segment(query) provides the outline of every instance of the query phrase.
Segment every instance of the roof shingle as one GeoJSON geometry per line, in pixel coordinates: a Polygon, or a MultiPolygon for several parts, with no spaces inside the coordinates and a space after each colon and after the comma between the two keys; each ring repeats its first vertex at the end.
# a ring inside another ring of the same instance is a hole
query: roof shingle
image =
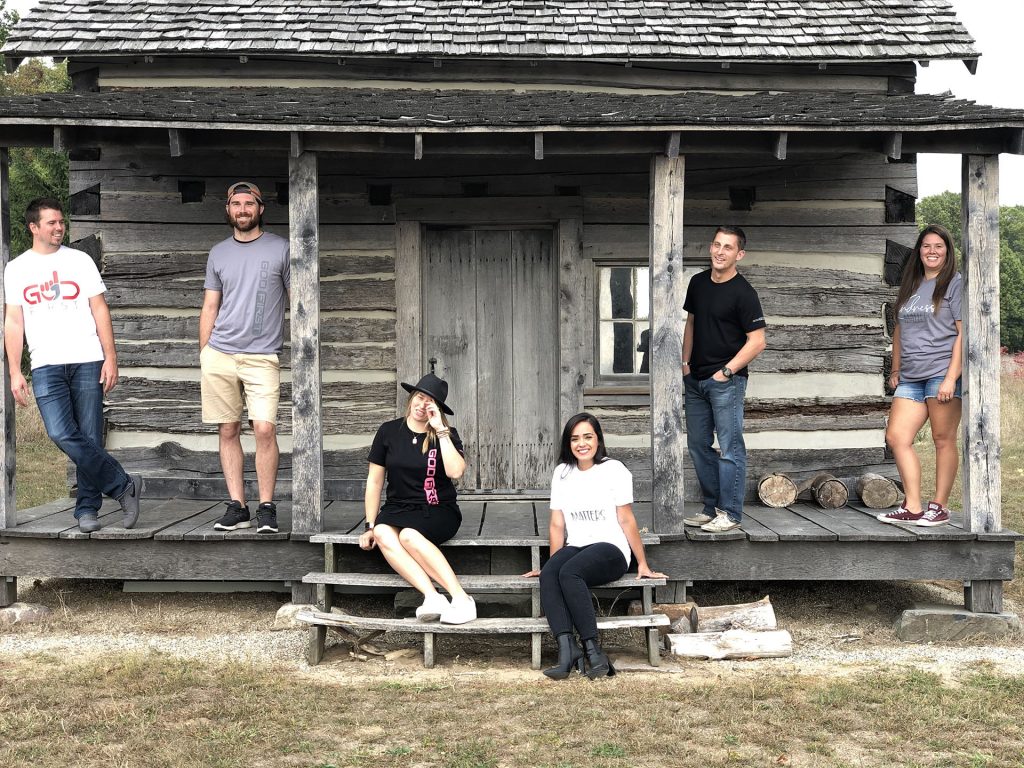
{"type": "Polygon", "coordinates": [[[871,59],[892,60],[978,57],[972,38],[956,17],[948,0],[689,0],[349,0],[268,0],[256,3],[232,3],[219,0],[43,0],[12,30],[3,52],[14,57],[89,54],[117,55],[168,51],[183,54],[230,54],[242,40],[250,54],[299,48],[308,54],[330,56],[385,55],[602,58],[623,56],[665,59],[871,59]]]}
{"type": "Polygon", "coordinates": [[[442,126],[458,129],[543,129],[549,127],[628,129],[667,126],[698,129],[720,127],[775,130],[798,129],[899,130],[966,128],[1024,127],[1024,109],[997,109],[944,95],[916,94],[895,95],[833,91],[813,91],[732,95],[702,92],[668,95],[549,91],[307,88],[164,88],[47,94],[0,99],[0,124],[83,122],[100,125],[138,124],[159,127],[186,127],[198,123],[211,127],[259,126],[283,130],[421,129],[442,126]]]}

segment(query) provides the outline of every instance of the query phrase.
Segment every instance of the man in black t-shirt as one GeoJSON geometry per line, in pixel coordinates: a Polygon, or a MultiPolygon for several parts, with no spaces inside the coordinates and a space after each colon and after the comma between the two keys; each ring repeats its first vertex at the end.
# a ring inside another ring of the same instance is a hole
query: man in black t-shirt
{"type": "Polygon", "coordinates": [[[736,265],[745,255],[745,235],[740,227],[722,226],[716,230],[710,249],[711,268],[693,277],[689,283],[684,304],[687,314],[682,353],[688,450],[700,485],[704,506],[702,513],[684,519],[684,523],[711,532],[725,532],[740,526],[746,483],[746,452],[743,436],[743,403],[750,362],[765,349],[765,319],[756,290],[737,271],[736,265]],[[712,446],[717,432],[719,451],[712,446]]]}

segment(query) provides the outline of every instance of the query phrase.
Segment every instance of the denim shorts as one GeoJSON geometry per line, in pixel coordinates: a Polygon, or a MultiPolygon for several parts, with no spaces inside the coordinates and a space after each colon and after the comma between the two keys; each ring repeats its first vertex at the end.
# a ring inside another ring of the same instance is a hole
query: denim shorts
{"type": "MultiPolygon", "coordinates": [[[[937,398],[939,389],[944,377],[935,377],[925,380],[912,382],[900,381],[894,393],[894,397],[909,399],[923,404],[927,398],[937,398]]],[[[954,396],[962,399],[961,384],[961,379],[957,378],[954,396]]]]}

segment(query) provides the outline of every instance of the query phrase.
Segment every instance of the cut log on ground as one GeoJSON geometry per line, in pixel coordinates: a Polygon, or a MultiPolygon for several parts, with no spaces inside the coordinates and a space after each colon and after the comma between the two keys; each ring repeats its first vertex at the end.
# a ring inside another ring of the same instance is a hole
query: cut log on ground
{"type": "Polygon", "coordinates": [[[780,508],[785,507],[795,502],[798,492],[797,484],[786,475],[782,473],[774,472],[761,477],[758,483],[757,490],[760,499],[767,507],[780,508]]]}
{"type": "MultiPolygon", "coordinates": [[[[692,602],[686,603],[673,603],[653,604],[652,609],[652,614],[662,614],[668,616],[671,622],[670,626],[659,627],[659,633],[664,636],[671,632],[678,633],[697,632],[697,619],[696,604],[692,602]]],[[[627,615],[635,616],[644,614],[642,600],[632,600],[627,608],[627,615]]]]}
{"type": "Polygon", "coordinates": [[[858,494],[864,506],[875,509],[885,509],[894,507],[900,502],[903,496],[895,482],[891,479],[875,473],[864,473],[857,480],[856,486],[858,494]]]}
{"type": "Polygon", "coordinates": [[[789,632],[784,630],[761,632],[752,632],[744,630],[730,630],[725,632],[684,634],[670,634],[666,636],[668,649],[672,654],[688,658],[725,659],[749,659],[786,657],[792,655],[792,638],[789,632]]]}
{"type": "MultiPolygon", "coordinates": [[[[761,600],[745,604],[696,607],[692,613],[695,619],[695,632],[701,633],[726,631],[733,629],[741,629],[755,631],[777,629],[776,616],[768,595],[761,600]]],[[[673,631],[677,631],[673,623],[673,631]]]]}
{"type": "Polygon", "coordinates": [[[823,473],[814,477],[809,484],[809,488],[814,499],[819,506],[825,509],[837,509],[846,505],[849,499],[849,493],[847,487],[839,478],[827,473],[823,473]]]}

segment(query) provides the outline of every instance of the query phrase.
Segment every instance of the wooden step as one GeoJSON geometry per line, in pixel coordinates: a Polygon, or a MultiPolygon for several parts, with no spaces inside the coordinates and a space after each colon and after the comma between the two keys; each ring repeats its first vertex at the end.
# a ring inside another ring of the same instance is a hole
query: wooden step
{"type": "MultiPolygon", "coordinates": [[[[481,537],[457,536],[445,542],[442,547],[472,546],[477,547],[487,546],[496,547],[546,547],[550,544],[547,536],[518,537],[481,537]]],[[[360,535],[337,531],[326,531],[309,537],[310,543],[358,545],[360,535]]],[[[658,536],[650,533],[642,533],[641,539],[645,545],[659,544],[660,540],[658,536]]]]}
{"type": "MultiPolygon", "coordinates": [[[[351,627],[363,630],[381,630],[413,633],[448,634],[542,634],[549,631],[547,620],[542,617],[485,618],[458,625],[444,624],[437,621],[422,622],[412,618],[405,619],[365,617],[346,614],[317,611],[300,611],[295,615],[299,620],[316,625],[351,627]]],[[[634,628],[656,628],[670,625],[670,618],[663,614],[629,616],[597,617],[598,630],[634,628]]]]}
{"type": "MultiPolygon", "coordinates": [[[[366,573],[337,573],[309,572],[302,579],[302,583],[371,587],[405,588],[409,586],[405,580],[393,573],[374,574],[366,573]]],[[[526,577],[519,575],[459,575],[459,581],[466,590],[473,591],[496,589],[530,590],[539,587],[539,579],[535,577],[526,577]]],[[[597,588],[640,588],[666,585],[666,579],[640,578],[635,575],[629,575],[615,581],[601,585],[597,588]]]]}

